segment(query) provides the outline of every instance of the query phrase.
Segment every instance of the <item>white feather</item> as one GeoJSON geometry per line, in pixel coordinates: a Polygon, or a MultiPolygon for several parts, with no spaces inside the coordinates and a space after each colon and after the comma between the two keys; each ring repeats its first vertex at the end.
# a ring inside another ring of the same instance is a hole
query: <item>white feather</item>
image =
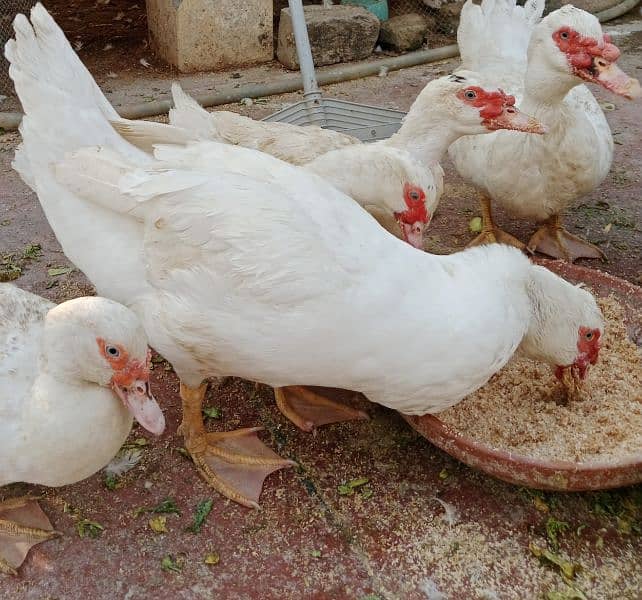
{"type": "Polygon", "coordinates": [[[456,507],[452,504],[446,502],[436,496],[432,498],[439,503],[443,507],[444,511],[443,519],[451,527],[456,524],[459,520],[459,513],[456,507]]]}
{"type": "Polygon", "coordinates": [[[144,453],[139,449],[134,448],[130,449],[121,450],[104,469],[104,472],[108,475],[119,477],[123,475],[135,467],[139,463],[144,453]]]}
{"type": "Polygon", "coordinates": [[[440,591],[436,583],[431,578],[426,578],[421,582],[420,587],[421,591],[426,595],[427,600],[448,600],[448,598],[445,594],[440,591]]]}

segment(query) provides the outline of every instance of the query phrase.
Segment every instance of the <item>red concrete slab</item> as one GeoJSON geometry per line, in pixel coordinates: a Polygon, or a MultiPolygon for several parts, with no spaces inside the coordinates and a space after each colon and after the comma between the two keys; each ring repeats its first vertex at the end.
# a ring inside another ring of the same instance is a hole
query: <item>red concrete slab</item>
{"type": "MultiPolygon", "coordinates": [[[[34,590],[54,598],[149,598],[174,598],[186,593],[189,598],[288,598],[300,594],[312,598],[361,598],[375,591],[375,584],[361,556],[349,544],[341,523],[334,518],[321,499],[310,487],[305,473],[297,473],[295,469],[283,470],[269,477],[262,497],[260,511],[249,510],[223,499],[200,479],[190,460],[177,451],[182,445],[182,437],[177,435],[178,407],[175,377],[156,366],[153,387],[168,417],[168,432],[158,439],[147,437],[136,427],[129,440],[148,439],[141,462],[119,480],[120,487],[112,491],[105,488],[103,472],[81,483],[53,490],[44,490],[42,505],[56,529],[64,533],[60,539],[36,547],[21,570],[20,579],[0,578],[0,598],[31,598],[34,590]],[[155,507],[170,497],[182,514],[165,514],[167,533],[154,533],[148,521],[160,515],[150,513],[135,514],[139,507],[155,507]],[[213,499],[212,510],[199,533],[189,532],[198,502],[213,499]],[[98,538],[79,538],[77,527],[82,518],[95,521],[105,528],[98,538]],[[162,560],[169,555],[179,571],[163,571],[162,560]],[[213,552],[220,558],[217,565],[204,564],[205,557],[213,552]]],[[[223,419],[211,422],[217,430],[256,425],[258,420],[254,402],[246,400],[254,391],[254,385],[240,380],[228,380],[220,394],[214,393],[215,405],[221,408],[223,419]]],[[[269,433],[263,437],[267,444],[277,447],[269,433]]],[[[12,486],[5,491],[17,491],[25,486],[12,486]]]]}

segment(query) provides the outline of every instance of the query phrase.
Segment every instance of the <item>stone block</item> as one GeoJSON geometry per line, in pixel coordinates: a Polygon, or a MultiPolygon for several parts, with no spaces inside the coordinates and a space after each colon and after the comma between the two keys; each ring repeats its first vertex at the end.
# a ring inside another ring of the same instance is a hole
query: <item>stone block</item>
{"type": "Polygon", "coordinates": [[[407,14],[393,17],[381,24],[379,39],[380,43],[384,46],[390,47],[397,51],[402,52],[415,50],[421,47],[428,30],[428,21],[421,15],[414,13],[407,14]]]}
{"type": "MultiPolygon", "coordinates": [[[[365,9],[360,7],[335,5],[331,7],[315,6],[305,6],[304,10],[313,58],[315,66],[319,66],[364,59],[373,52],[379,33],[379,21],[377,17],[365,9]]],[[[294,36],[289,8],[284,8],[281,12],[278,37],[277,58],[285,66],[291,69],[299,69],[294,36]]]]}
{"type": "Polygon", "coordinates": [[[455,35],[459,24],[461,10],[464,4],[464,0],[457,0],[453,2],[444,3],[441,7],[436,18],[438,26],[438,31],[447,35],[455,35]]]}
{"type": "Polygon", "coordinates": [[[273,60],[273,39],[272,0],[187,0],[146,0],[149,29],[152,46],[162,58],[183,72],[217,70],[273,60]]]}

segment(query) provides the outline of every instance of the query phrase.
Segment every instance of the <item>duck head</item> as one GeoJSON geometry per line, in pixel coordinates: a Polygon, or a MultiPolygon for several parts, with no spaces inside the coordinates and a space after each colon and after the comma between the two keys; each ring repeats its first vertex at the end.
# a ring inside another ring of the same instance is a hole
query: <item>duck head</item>
{"type": "Polygon", "coordinates": [[[600,85],[614,93],[630,99],[640,97],[642,93],[639,81],[623,72],[616,63],[620,56],[620,51],[608,35],[604,34],[598,19],[593,15],[569,4],[546,16],[536,28],[531,39],[531,48],[538,48],[547,55],[547,64],[557,70],[559,76],[574,79],[576,85],[579,80],[600,85]]]}
{"type": "Polygon", "coordinates": [[[150,368],[150,352],[142,325],[134,313],[123,305],[104,298],[92,297],[83,297],[63,303],[49,311],[45,319],[42,357],[43,365],[50,374],[69,382],[92,383],[111,388],[118,398],[141,425],[153,434],[159,435],[164,431],[165,421],[162,411],[151,393],[149,384],[150,368]]]}
{"type": "Polygon", "coordinates": [[[468,70],[459,70],[451,74],[429,82],[415,100],[402,127],[406,128],[406,122],[420,122],[423,114],[430,114],[434,119],[433,123],[436,131],[447,128],[453,141],[463,135],[472,135],[492,132],[503,129],[540,134],[545,133],[545,127],[536,119],[520,111],[516,106],[515,98],[505,93],[499,88],[482,81],[482,75],[468,70]]]}
{"type": "Polygon", "coordinates": [[[394,212],[395,219],[399,227],[403,239],[414,247],[419,249],[423,249],[423,234],[431,219],[431,215],[426,206],[426,191],[421,187],[406,181],[403,186],[403,197],[404,205],[403,210],[394,212]]]}
{"type": "Polygon", "coordinates": [[[604,321],[594,296],[580,286],[571,284],[543,267],[532,265],[531,270],[531,279],[527,285],[532,308],[532,315],[527,332],[519,348],[532,359],[544,361],[551,365],[557,378],[561,380],[567,370],[577,382],[585,379],[591,366],[597,363],[604,331],[604,321]]]}

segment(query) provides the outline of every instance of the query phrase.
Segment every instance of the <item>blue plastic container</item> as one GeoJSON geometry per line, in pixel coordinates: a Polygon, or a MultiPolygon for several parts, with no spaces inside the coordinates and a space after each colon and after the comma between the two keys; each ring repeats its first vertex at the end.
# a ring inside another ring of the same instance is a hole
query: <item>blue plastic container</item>
{"type": "Polygon", "coordinates": [[[384,21],[388,19],[389,16],[387,0],[341,0],[341,4],[344,5],[360,6],[365,8],[379,18],[380,21],[384,21]]]}

